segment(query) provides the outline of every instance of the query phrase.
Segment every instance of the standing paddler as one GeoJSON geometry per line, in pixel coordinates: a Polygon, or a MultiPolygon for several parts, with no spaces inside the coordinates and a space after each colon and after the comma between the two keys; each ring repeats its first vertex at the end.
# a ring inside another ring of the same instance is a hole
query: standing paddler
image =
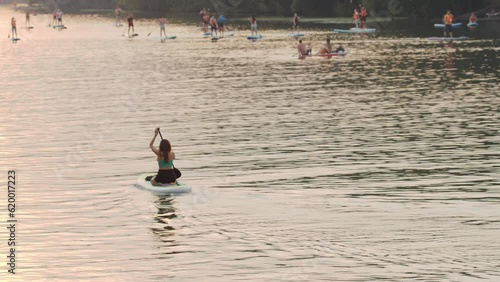
{"type": "Polygon", "coordinates": [[[115,24],[118,28],[119,27],[121,23],[120,24],[121,20],[121,15],[122,11],[120,7],[118,6],[116,6],[115,13],[115,24]]]}
{"type": "Polygon", "coordinates": [[[449,36],[447,35],[448,33],[450,38],[453,37],[452,29],[453,19],[453,14],[451,14],[451,10],[447,10],[447,12],[444,16],[443,18],[443,22],[445,25],[444,33],[444,37],[445,37],[449,36]]]}
{"type": "Polygon", "coordinates": [[[165,27],[166,22],[167,24],[167,20],[163,17],[162,16],[159,20],[160,34],[160,38],[163,40],[162,34],[163,35],[165,36],[165,38],[167,37],[165,27]]]}
{"type": "Polygon", "coordinates": [[[219,33],[221,37],[224,37],[225,26],[227,22],[227,20],[223,15],[219,15],[219,17],[217,19],[217,24],[219,29],[219,33]]]}
{"type": "Polygon", "coordinates": [[[215,30],[215,37],[217,37],[218,37],[217,31],[218,27],[217,21],[215,17],[215,14],[213,14],[213,15],[210,19],[211,33],[211,37],[214,37],[213,35],[215,30]]]}
{"type": "Polygon", "coordinates": [[[30,27],[31,26],[30,21],[30,15],[29,11],[27,12],[26,13],[26,28],[30,27]]]}
{"type": "Polygon", "coordinates": [[[134,16],[131,14],[129,14],[126,20],[127,20],[128,24],[128,36],[130,36],[130,29],[132,28],[133,33],[132,35],[136,34],[135,33],[134,25],[133,20],[134,22],[134,16]]]}
{"type": "Polygon", "coordinates": [[[299,31],[299,22],[300,18],[297,13],[295,13],[293,18],[292,20],[293,24],[292,29],[293,31],[298,33],[299,31]]]}
{"type": "Polygon", "coordinates": [[[13,16],[11,20],[12,34],[12,39],[18,38],[17,37],[17,25],[16,20],[13,16]]]}

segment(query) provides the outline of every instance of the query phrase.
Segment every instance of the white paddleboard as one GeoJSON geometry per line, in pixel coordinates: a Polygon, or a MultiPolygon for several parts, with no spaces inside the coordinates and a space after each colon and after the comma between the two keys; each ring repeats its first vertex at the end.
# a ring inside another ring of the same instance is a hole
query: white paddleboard
{"type": "Polygon", "coordinates": [[[150,181],[146,181],[146,177],[151,176],[156,176],[156,173],[145,173],[140,175],[137,181],[137,186],[141,189],[150,191],[156,194],[160,194],[162,195],[169,194],[188,193],[192,190],[191,186],[186,184],[181,181],[177,181],[177,185],[157,186],[153,186],[150,181]]]}

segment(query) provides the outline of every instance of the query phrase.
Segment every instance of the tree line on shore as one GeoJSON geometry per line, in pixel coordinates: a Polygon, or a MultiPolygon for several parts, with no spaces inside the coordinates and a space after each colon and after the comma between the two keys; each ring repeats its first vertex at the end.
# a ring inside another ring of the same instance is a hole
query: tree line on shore
{"type": "MultiPolygon", "coordinates": [[[[361,4],[367,8],[371,16],[421,18],[433,18],[442,16],[447,9],[451,9],[453,13],[458,15],[465,14],[478,9],[485,8],[491,5],[500,5],[500,0],[69,0],[60,5],[66,10],[93,9],[111,9],[118,5],[125,10],[141,11],[155,13],[177,13],[186,14],[197,13],[203,8],[208,8],[213,12],[218,14],[233,15],[282,16],[289,16],[296,12],[303,16],[310,17],[342,17],[351,16],[354,8],[361,4]]],[[[54,0],[28,0],[32,3],[46,4],[54,0]]]]}

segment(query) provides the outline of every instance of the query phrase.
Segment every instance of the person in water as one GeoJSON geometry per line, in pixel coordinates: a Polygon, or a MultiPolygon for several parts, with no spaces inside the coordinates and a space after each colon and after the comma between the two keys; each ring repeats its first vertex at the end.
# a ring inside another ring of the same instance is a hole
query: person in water
{"type": "Polygon", "coordinates": [[[252,15],[249,20],[250,20],[251,28],[251,34],[252,36],[257,35],[257,22],[255,16],[252,15]]]}
{"type": "Polygon", "coordinates": [[[118,6],[116,6],[115,13],[115,24],[118,28],[119,27],[121,23],[120,24],[121,20],[121,15],[122,11],[120,7],[118,6]]]}
{"type": "Polygon", "coordinates": [[[176,175],[174,170],[173,161],[175,158],[175,154],[172,150],[170,142],[166,139],[162,139],[159,147],[155,147],[154,144],[155,140],[159,133],[159,127],[155,131],[154,136],[150,143],[150,147],[157,157],[159,168],[157,175],[151,180],[151,184],[155,186],[160,186],[171,185],[176,184],[176,175]]]}
{"type": "Polygon", "coordinates": [[[477,18],[475,14],[476,13],[471,13],[469,20],[469,23],[475,23],[477,22],[477,18]]]}
{"type": "Polygon", "coordinates": [[[225,26],[227,21],[227,19],[222,15],[220,15],[217,19],[217,23],[219,30],[219,34],[222,36],[220,37],[224,37],[225,26]]]}
{"type": "Polygon", "coordinates": [[[218,26],[217,21],[214,13],[210,19],[211,33],[211,37],[214,37],[214,31],[215,33],[215,37],[218,37],[218,26]]]}
{"type": "Polygon", "coordinates": [[[450,10],[448,10],[446,14],[445,14],[443,18],[443,22],[445,25],[444,33],[444,37],[445,37],[449,36],[450,38],[453,37],[452,29],[453,19],[453,15],[452,15],[450,10]]]}
{"type": "Polygon", "coordinates": [[[12,35],[12,39],[17,38],[17,26],[16,19],[14,17],[11,19],[12,35]]]}
{"type": "Polygon", "coordinates": [[[30,13],[28,12],[26,12],[26,27],[30,27],[30,13]]]}
{"type": "Polygon", "coordinates": [[[300,18],[297,13],[295,13],[293,18],[292,21],[293,23],[292,30],[298,33],[299,31],[299,22],[300,18]]]}
{"type": "Polygon", "coordinates": [[[360,26],[360,16],[357,10],[358,9],[354,9],[353,20],[356,28],[357,30],[360,26]]]}
{"type": "Polygon", "coordinates": [[[312,49],[311,48],[307,49],[305,44],[304,44],[302,40],[299,40],[299,43],[297,47],[299,55],[299,58],[304,58],[312,53],[312,49]]]}
{"type": "Polygon", "coordinates": [[[166,22],[167,24],[167,20],[163,17],[162,16],[159,20],[160,34],[160,38],[163,39],[163,38],[162,34],[163,36],[164,34],[165,38],[167,37],[165,27],[166,22]]]}
{"type": "Polygon", "coordinates": [[[126,20],[127,20],[128,24],[128,34],[130,37],[130,31],[131,27],[132,29],[133,34],[135,34],[134,23],[133,24],[134,18],[135,17],[131,14],[129,14],[126,20]]]}

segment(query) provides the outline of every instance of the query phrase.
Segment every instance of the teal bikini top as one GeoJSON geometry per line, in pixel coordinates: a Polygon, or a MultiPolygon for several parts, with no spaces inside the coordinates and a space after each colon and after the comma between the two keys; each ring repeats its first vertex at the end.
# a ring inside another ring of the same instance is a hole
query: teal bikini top
{"type": "Polygon", "coordinates": [[[166,168],[173,167],[173,160],[168,160],[170,161],[166,162],[163,160],[159,160],[158,163],[160,168],[166,168]]]}

